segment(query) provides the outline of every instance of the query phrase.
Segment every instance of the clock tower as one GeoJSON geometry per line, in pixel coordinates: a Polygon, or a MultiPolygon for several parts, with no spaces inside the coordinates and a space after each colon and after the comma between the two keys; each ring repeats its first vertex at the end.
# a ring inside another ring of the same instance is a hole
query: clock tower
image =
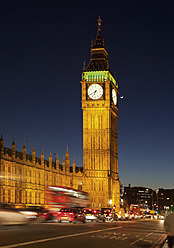
{"type": "Polygon", "coordinates": [[[111,207],[115,207],[115,209],[118,213],[120,206],[120,184],[118,174],[118,125],[117,127],[118,119],[118,104],[117,100],[118,94],[118,85],[115,78],[110,70],[108,58],[108,52],[104,45],[104,41],[101,32],[101,20],[99,16],[98,23],[98,30],[95,42],[91,46],[91,56],[90,61],[87,67],[84,66],[82,76],[82,99],[83,121],[83,165],[84,175],[83,190],[89,192],[92,208],[111,207]]]}

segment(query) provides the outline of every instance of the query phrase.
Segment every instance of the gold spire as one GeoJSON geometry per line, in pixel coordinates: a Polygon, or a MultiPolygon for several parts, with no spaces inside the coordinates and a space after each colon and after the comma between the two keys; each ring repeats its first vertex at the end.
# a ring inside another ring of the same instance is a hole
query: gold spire
{"type": "Polygon", "coordinates": [[[58,153],[57,151],[57,155],[56,159],[58,159],[58,153]]]}
{"type": "Polygon", "coordinates": [[[97,20],[98,22],[98,29],[102,28],[101,27],[101,23],[102,21],[99,14],[99,19],[97,20]]]}
{"type": "Polygon", "coordinates": [[[68,144],[66,150],[67,148],[66,153],[67,155],[68,153],[68,144]]]}
{"type": "Polygon", "coordinates": [[[12,145],[15,145],[14,138],[13,139],[12,145]]]}
{"type": "Polygon", "coordinates": [[[3,134],[1,132],[1,139],[0,140],[3,141],[4,141],[3,138],[3,134]]]}

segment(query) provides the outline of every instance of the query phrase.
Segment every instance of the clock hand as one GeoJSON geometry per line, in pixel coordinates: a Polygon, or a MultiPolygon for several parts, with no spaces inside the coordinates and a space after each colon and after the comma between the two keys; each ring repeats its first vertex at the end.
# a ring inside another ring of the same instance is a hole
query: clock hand
{"type": "Polygon", "coordinates": [[[97,90],[96,90],[90,94],[89,93],[89,97],[91,95],[95,95],[95,94],[97,90]]]}

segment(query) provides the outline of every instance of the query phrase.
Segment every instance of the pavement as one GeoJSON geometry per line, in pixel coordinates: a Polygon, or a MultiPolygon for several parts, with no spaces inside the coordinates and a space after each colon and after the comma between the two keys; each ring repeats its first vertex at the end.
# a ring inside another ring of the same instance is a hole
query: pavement
{"type": "Polygon", "coordinates": [[[165,242],[161,248],[168,248],[168,245],[166,240],[165,242]]]}

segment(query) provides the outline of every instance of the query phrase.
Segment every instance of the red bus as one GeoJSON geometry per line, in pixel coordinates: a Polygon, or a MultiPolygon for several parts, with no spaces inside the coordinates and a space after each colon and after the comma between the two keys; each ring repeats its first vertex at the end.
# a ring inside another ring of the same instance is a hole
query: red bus
{"type": "Polygon", "coordinates": [[[130,211],[134,212],[132,213],[138,212],[136,213],[140,213],[140,209],[139,204],[130,204],[130,211]]]}
{"type": "Polygon", "coordinates": [[[47,186],[45,192],[45,208],[50,211],[53,216],[57,216],[57,212],[62,208],[63,208],[72,207],[70,208],[76,207],[85,208],[89,207],[89,197],[87,192],[82,191],[66,187],[56,186],[47,186]]]}
{"type": "Polygon", "coordinates": [[[141,213],[149,212],[150,211],[147,205],[134,204],[130,204],[130,211],[139,213],[143,214],[141,213]]]}

